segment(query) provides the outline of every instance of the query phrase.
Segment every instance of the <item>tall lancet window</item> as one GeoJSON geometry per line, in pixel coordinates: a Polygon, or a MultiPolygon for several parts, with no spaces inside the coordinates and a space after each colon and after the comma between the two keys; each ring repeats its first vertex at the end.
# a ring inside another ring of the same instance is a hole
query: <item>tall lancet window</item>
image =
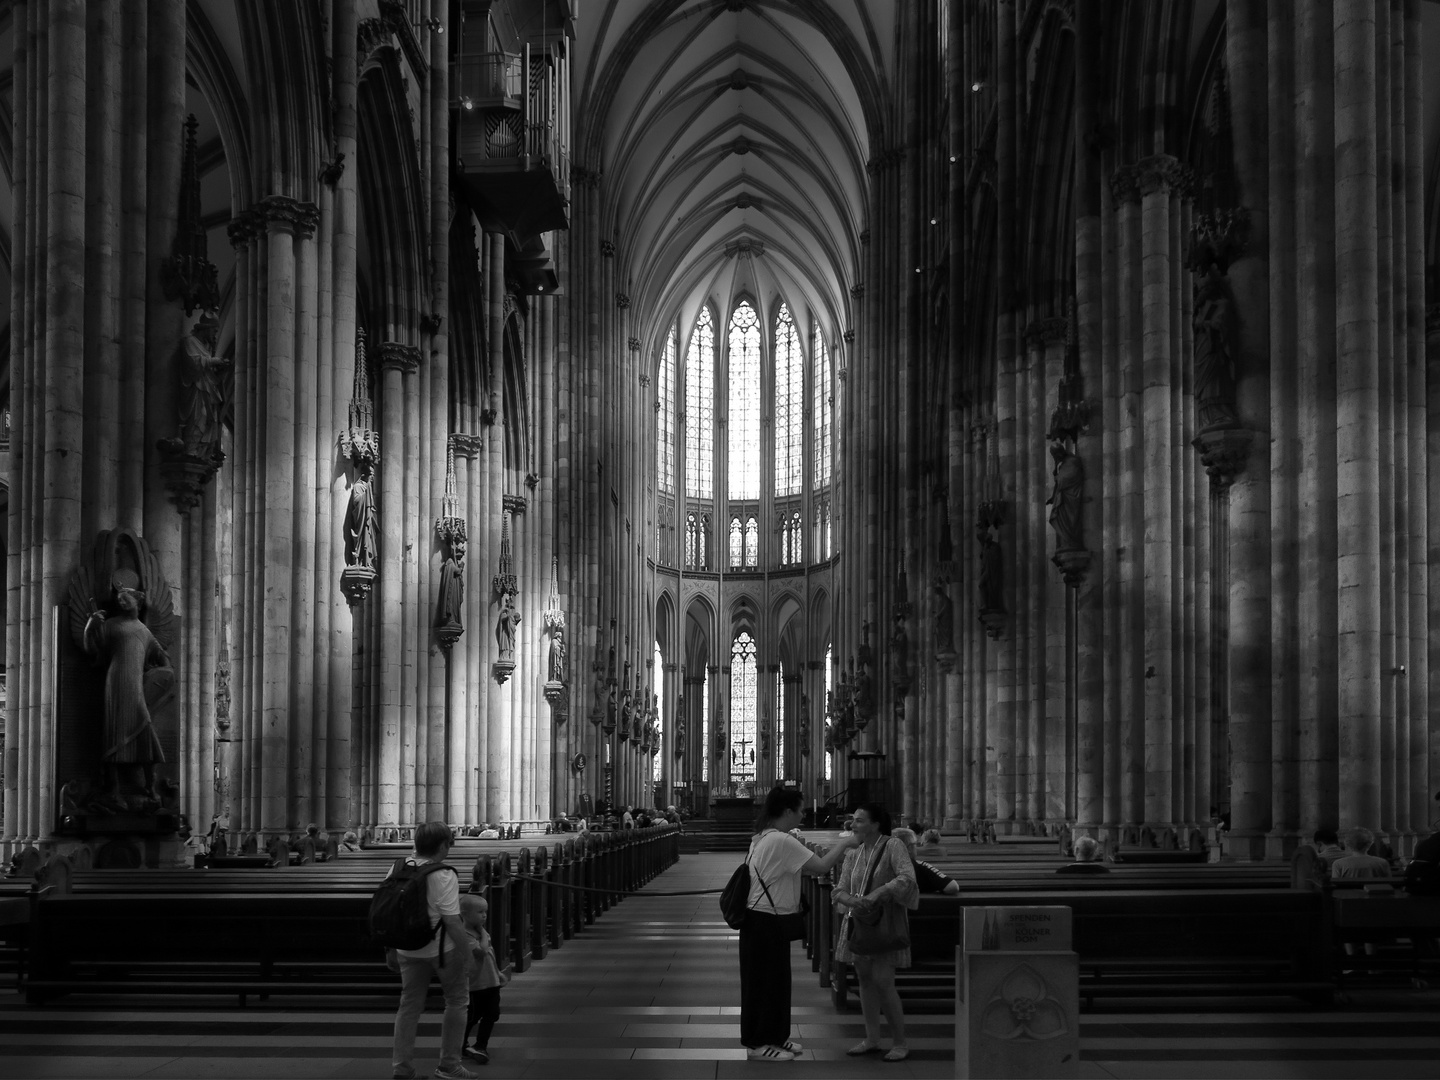
{"type": "Polygon", "coordinates": [[[813,373],[813,431],[814,447],[813,486],[817,491],[829,486],[831,478],[831,414],[832,408],[830,355],[825,342],[823,331],[816,327],[815,331],[813,373]]]}
{"type": "Polygon", "coordinates": [[[674,443],[675,373],[677,354],[677,330],[672,324],[658,373],[657,416],[657,480],[659,492],[663,495],[673,495],[675,490],[675,447],[674,443]]]}
{"type": "MultiPolygon", "coordinates": [[[[665,713],[666,696],[665,679],[665,666],[662,652],[658,640],[654,646],[653,664],[654,680],[654,690],[659,710],[656,719],[658,725],[657,738],[662,738],[667,729],[665,713]]],[[[663,771],[665,754],[663,750],[652,757],[652,780],[657,785],[663,783],[663,771]]]]}
{"type": "Polygon", "coordinates": [[[748,632],[742,630],[733,641],[730,665],[731,675],[730,777],[733,782],[749,782],[755,780],[757,751],[756,740],[757,690],[757,670],[755,642],[748,632]]]}
{"type": "Polygon", "coordinates": [[[774,363],[775,375],[775,495],[779,497],[800,494],[803,482],[803,370],[804,366],[803,345],[788,306],[782,303],[776,318],[774,363]]]}
{"type": "Polygon", "coordinates": [[[761,335],[756,311],[748,301],[742,301],[731,317],[728,335],[729,357],[728,366],[729,498],[733,500],[758,499],[760,495],[760,408],[761,335]]]}
{"type": "MultiPolygon", "coordinates": [[[[825,678],[824,693],[824,701],[827,725],[829,721],[828,713],[833,694],[833,644],[827,646],[823,669],[825,678]]],[[[825,753],[824,758],[824,778],[828,783],[832,778],[832,765],[833,753],[825,753]]]]}
{"type": "Polygon", "coordinates": [[[685,462],[686,494],[688,498],[708,499],[713,497],[713,451],[714,349],[715,339],[712,313],[708,305],[702,310],[691,338],[686,360],[685,377],[685,462]]]}

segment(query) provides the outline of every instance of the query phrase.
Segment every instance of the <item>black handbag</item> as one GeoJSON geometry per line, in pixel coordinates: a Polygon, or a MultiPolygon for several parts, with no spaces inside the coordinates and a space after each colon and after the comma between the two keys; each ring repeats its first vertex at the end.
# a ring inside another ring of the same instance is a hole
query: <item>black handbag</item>
{"type": "MultiPolygon", "coordinates": [[[[875,955],[910,948],[907,912],[898,904],[887,899],[877,902],[864,901],[850,910],[850,950],[857,955],[875,955]]],[[[861,896],[870,891],[885,845],[878,845],[872,857],[861,896]]]]}

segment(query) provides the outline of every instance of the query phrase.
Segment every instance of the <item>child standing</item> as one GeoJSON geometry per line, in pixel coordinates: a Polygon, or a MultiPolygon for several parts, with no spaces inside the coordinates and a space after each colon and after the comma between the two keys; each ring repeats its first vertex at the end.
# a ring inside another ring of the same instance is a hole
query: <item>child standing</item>
{"type": "Polygon", "coordinates": [[[509,980],[500,973],[485,923],[488,913],[488,902],[482,897],[473,893],[460,896],[461,918],[467,935],[472,961],[470,966],[469,1001],[465,1030],[467,1038],[471,1028],[475,1029],[474,1041],[463,1046],[462,1055],[483,1064],[488,1064],[488,1040],[500,1014],[500,989],[509,980]]]}

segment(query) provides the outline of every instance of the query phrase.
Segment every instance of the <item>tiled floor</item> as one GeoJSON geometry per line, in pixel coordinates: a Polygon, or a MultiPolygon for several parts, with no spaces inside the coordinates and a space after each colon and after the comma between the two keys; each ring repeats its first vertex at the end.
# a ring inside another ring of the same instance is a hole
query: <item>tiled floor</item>
{"type": "MultiPolygon", "coordinates": [[[[631,897],[504,990],[503,1016],[491,1042],[492,1063],[476,1070],[495,1078],[750,1078],[953,1077],[953,1021],[943,1016],[918,1016],[910,1022],[911,1059],[901,1065],[846,1058],[843,1050],[864,1035],[859,1013],[836,1014],[798,945],[793,952],[795,1021],[806,1048],[796,1063],[748,1063],[739,1044],[736,938],[720,920],[715,895],[631,897]]],[[[34,1010],[13,996],[0,997],[0,1078],[43,1077],[388,1078],[392,1007],[382,1002],[259,1008],[185,1002],[137,1009],[132,1003],[67,1003],[34,1010]]],[[[1081,1078],[1440,1077],[1440,994],[1397,992],[1388,1000],[1376,998],[1345,1011],[1311,1012],[1088,1014],[1081,1019],[1081,1078]]],[[[738,861],[737,855],[687,855],[646,890],[651,893],[720,887],[738,861]]],[[[419,1066],[433,1069],[440,1017],[433,1011],[422,1021],[419,1066]]]]}

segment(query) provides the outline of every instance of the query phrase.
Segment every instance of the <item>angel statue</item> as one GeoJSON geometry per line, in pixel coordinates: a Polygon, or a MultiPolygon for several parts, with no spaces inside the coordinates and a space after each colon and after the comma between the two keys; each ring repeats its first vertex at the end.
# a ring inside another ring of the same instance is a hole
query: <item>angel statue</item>
{"type": "Polygon", "coordinates": [[[154,808],[161,802],[154,767],[166,763],[158,729],[172,727],[176,679],[167,651],[178,628],[169,590],[157,560],[142,538],[124,528],[100,533],[90,560],[78,567],[70,582],[68,604],[72,636],[95,663],[104,667],[103,751],[100,762],[104,797],[120,808],[154,808]]]}

